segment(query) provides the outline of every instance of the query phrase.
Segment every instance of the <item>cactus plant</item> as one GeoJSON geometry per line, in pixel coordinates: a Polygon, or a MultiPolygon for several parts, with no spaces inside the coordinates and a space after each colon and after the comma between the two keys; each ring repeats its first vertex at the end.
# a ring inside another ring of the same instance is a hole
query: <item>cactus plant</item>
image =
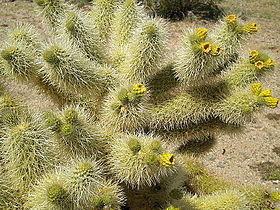
{"type": "Polygon", "coordinates": [[[39,86],[46,90],[43,94],[52,94],[61,99],[58,106],[60,110],[51,110],[38,114],[33,113],[24,106],[19,105],[14,98],[5,93],[0,96],[0,137],[1,166],[5,175],[13,181],[16,193],[6,184],[6,179],[0,182],[0,204],[6,208],[49,209],[168,209],[258,209],[270,208],[265,200],[275,201],[275,191],[267,196],[266,191],[259,188],[242,187],[212,176],[197,159],[183,152],[191,141],[207,141],[213,139],[218,132],[236,131],[248,121],[254,112],[265,106],[276,108],[278,101],[269,89],[265,89],[260,82],[261,78],[266,72],[273,71],[275,64],[271,57],[261,52],[254,50],[243,56],[239,54],[243,42],[259,29],[255,23],[242,24],[235,15],[229,15],[211,31],[205,28],[187,29],[181,37],[180,49],[175,53],[172,60],[168,58],[168,24],[160,19],[146,16],[135,0],[127,0],[120,2],[113,0],[96,0],[91,12],[87,13],[70,7],[63,0],[35,0],[47,25],[49,23],[51,40],[42,45],[40,37],[32,27],[20,24],[10,31],[7,42],[0,47],[0,64],[1,76],[39,86]]]}

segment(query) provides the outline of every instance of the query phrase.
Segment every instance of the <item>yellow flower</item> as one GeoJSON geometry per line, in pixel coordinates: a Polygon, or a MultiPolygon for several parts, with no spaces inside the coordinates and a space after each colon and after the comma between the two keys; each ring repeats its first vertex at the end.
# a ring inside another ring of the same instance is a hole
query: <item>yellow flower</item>
{"type": "Polygon", "coordinates": [[[205,42],[201,44],[200,47],[201,48],[203,52],[208,53],[211,51],[211,46],[210,42],[205,42]]]}
{"type": "Polygon", "coordinates": [[[196,31],[196,35],[202,40],[204,40],[206,38],[208,31],[206,28],[197,28],[196,31]]]}
{"type": "Polygon", "coordinates": [[[126,111],[126,109],[123,105],[122,107],[121,105],[120,110],[121,113],[126,111]]]}
{"type": "Polygon", "coordinates": [[[258,31],[258,28],[256,23],[250,23],[242,28],[248,33],[253,33],[258,31]]]}
{"type": "Polygon", "coordinates": [[[276,98],[270,97],[266,97],[264,98],[267,106],[271,108],[276,108],[278,104],[278,101],[280,101],[276,98]]]}
{"type": "Polygon", "coordinates": [[[143,96],[147,91],[146,87],[141,83],[136,83],[138,84],[134,85],[131,91],[131,93],[132,93],[138,96],[143,96]]]}
{"type": "Polygon", "coordinates": [[[237,15],[228,15],[226,18],[226,22],[229,24],[235,24],[237,19],[236,16],[237,15]]]}
{"type": "Polygon", "coordinates": [[[280,192],[272,192],[270,195],[270,199],[275,202],[276,202],[280,201],[280,192]]]}
{"type": "Polygon", "coordinates": [[[211,50],[212,55],[215,55],[216,56],[221,54],[222,50],[220,46],[216,45],[212,45],[212,52],[211,50]]]}
{"type": "Polygon", "coordinates": [[[250,52],[249,55],[249,59],[250,61],[254,61],[259,55],[259,52],[256,50],[254,50],[250,52]]]}
{"type": "Polygon", "coordinates": [[[261,91],[261,94],[260,92],[259,96],[264,97],[271,97],[272,96],[271,91],[270,89],[266,89],[268,90],[261,91]]]}
{"type": "Polygon", "coordinates": [[[270,68],[275,66],[275,62],[271,59],[270,58],[265,61],[265,66],[270,68]]]}
{"type": "Polygon", "coordinates": [[[259,61],[255,62],[255,64],[256,68],[260,70],[263,69],[264,65],[264,62],[260,61],[259,61]]]}
{"type": "Polygon", "coordinates": [[[159,161],[162,166],[169,167],[173,166],[175,163],[176,158],[175,160],[174,155],[175,154],[167,153],[163,153],[165,154],[161,154],[159,158],[159,161]]]}
{"type": "Polygon", "coordinates": [[[250,85],[251,89],[253,94],[258,96],[261,92],[262,90],[262,84],[260,83],[254,83],[250,85]]]}

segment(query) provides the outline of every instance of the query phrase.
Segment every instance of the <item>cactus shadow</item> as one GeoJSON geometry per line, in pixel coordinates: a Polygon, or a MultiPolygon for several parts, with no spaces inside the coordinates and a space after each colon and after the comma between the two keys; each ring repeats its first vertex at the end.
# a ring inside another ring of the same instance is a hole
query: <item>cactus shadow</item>
{"type": "Polygon", "coordinates": [[[204,136],[202,137],[189,140],[188,142],[178,148],[177,151],[178,152],[182,154],[191,154],[196,156],[202,154],[211,150],[216,143],[217,141],[215,137],[210,135],[208,136],[204,136]]]}

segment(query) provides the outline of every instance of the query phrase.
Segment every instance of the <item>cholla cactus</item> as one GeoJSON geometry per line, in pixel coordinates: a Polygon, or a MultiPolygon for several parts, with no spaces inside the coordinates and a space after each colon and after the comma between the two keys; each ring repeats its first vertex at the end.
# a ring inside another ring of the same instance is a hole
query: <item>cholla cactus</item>
{"type": "Polygon", "coordinates": [[[57,161],[55,155],[50,148],[52,147],[52,137],[49,130],[43,127],[42,123],[36,118],[31,117],[26,119],[24,117],[17,125],[9,127],[4,131],[3,140],[3,147],[5,167],[7,168],[9,173],[11,173],[11,177],[16,188],[23,192],[27,190],[39,177],[52,168],[57,161]]]}
{"type": "Polygon", "coordinates": [[[53,209],[120,209],[124,206],[131,209],[261,209],[268,208],[266,200],[275,201],[275,195],[267,196],[264,190],[238,186],[210,175],[201,163],[183,152],[183,146],[190,141],[206,141],[214,138],[217,133],[224,131],[231,131],[243,125],[251,118],[252,114],[263,106],[274,108],[278,105],[278,99],[274,98],[270,89],[263,88],[260,82],[261,76],[274,69],[275,63],[269,56],[261,52],[254,50],[239,59],[242,42],[259,29],[256,23],[242,24],[235,15],[230,15],[220,22],[213,31],[203,28],[187,30],[182,36],[180,48],[171,61],[167,58],[168,52],[167,45],[168,39],[167,24],[161,20],[147,17],[134,0],[126,0],[119,3],[115,0],[96,0],[90,13],[82,12],[70,7],[61,0],[36,0],[43,17],[52,29],[50,41],[42,44],[33,27],[20,24],[9,33],[8,41],[0,47],[0,75],[42,87],[45,94],[53,94],[60,98],[61,111],[49,110],[38,117],[16,102],[11,96],[0,96],[0,119],[1,167],[16,185],[18,194],[14,194],[8,186],[0,190],[0,203],[4,208],[53,209]]]}
{"type": "Polygon", "coordinates": [[[1,208],[6,209],[10,209],[20,207],[21,200],[20,199],[20,195],[12,186],[11,180],[8,179],[10,178],[8,174],[7,175],[1,167],[0,169],[0,173],[1,171],[0,178],[0,204],[1,208]]]}

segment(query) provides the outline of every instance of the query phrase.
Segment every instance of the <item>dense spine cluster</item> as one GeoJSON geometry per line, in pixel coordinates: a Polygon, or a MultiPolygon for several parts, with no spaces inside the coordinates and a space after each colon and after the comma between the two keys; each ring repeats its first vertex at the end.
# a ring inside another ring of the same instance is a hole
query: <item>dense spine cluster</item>
{"type": "Polygon", "coordinates": [[[27,82],[44,90],[44,94],[50,94],[57,104],[58,110],[51,110],[38,114],[33,113],[3,89],[0,93],[0,208],[9,209],[83,210],[118,209],[126,208],[130,209],[203,210],[207,209],[248,210],[272,209],[271,203],[279,200],[276,194],[259,188],[242,187],[212,176],[197,159],[183,152],[184,146],[191,141],[209,141],[214,139],[217,133],[228,131],[233,132],[243,125],[251,118],[252,114],[263,106],[273,108],[277,107],[278,99],[274,98],[270,89],[265,89],[260,82],[261,76],[274,69],[275,63],[268,55],[255,50],[248,52],[248,56],[239,57],[242,42],[259,29],[255,23],[244,24],[239,23],[235,15],[228,15],[212,32],[205,28],[186,30],[182,36],[179,50],[175,52],[172,61],[168,60],[167,44],[168,40],[167,23],[157,18],[147,17],[140,6],[133,0],[118,1],[114,0],[96,0],[90,13],[78,11],[61,0],[35,0],[42,15],[51,28],[51,39],[43,44],[33,28],[27,25],[19,24],[8,34],[8,41],[0,47],[0,74],[2,78],[15,79],[20,82],[27,82]]]}

